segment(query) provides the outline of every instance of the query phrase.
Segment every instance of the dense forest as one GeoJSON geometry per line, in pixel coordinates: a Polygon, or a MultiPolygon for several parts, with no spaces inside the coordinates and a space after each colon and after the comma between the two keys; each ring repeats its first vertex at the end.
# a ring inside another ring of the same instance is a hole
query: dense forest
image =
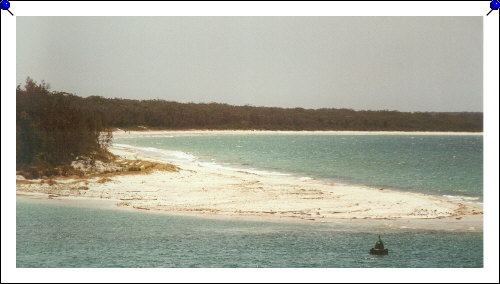
{"type": "Polygon", "coordinates": [[[439,113],[421,112],[409,113],[394,111],[356,111],[349,109],[316,109],[238,106],[216,103],[182,103],[160,100],[146,100],[112,99],[94,96],[85,98],[81,98],[74,96],[74,100],[79,100],[83,108],[90,112],[97,112],[101,114],[105,124],[120,128],[133,128],[139,126],[144,126],[151,129],[248,129],[271,130],[352,130],[375,131],[457,131],[478,132],[482,131],[483,119],[482,113],[465,112],[461,113],[439,113]]]}
{"type": "Polygon", "coordinates": [[[16,111],[17,169],[33,169],[33,167],[55,167],[66,164],[80,155],[95,156],[104,155],[112,137],[110,130],[118,128],[125,129],[245,129],[268,130],[352,130],[375,131],[457,131],[478,132],[483,130],[483,113],[471,112],[451,113],[380,111],[356,111],[349,109],[315,109],[239,106],[216,103],[183,103],[161,100],[134,100],[93,96],[85,98],[63,92],[50,92],[48,86],[43,82],[39,84],[28,78],[24,87],[18,86],[16,91],[17,107],[16,111]]]}

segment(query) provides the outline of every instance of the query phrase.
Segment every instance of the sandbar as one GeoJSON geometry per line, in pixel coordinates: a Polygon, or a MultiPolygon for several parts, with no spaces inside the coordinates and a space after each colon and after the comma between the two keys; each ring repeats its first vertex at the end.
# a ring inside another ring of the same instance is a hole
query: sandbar
{"type": "MultiPolygon", "coordinates": [[[[98,178],[68,179],[56,180],[57,184],[39,183],[17,183],[17,191],[19,195],[34,196],[55,199],[69,198],[86,200],[101,199],[112,201],[117,206],[145,211],[198,216],[220,216],[225,217],[282,220],[297,220],[305,222],[370,222],[378,224],[389,222],[394,226],[428,229],[468,231],[482,231],[483,211],[482,204],[458,198],[451,199],[442,196],[400,191],[390,189],[335,183],[322,180],[306,179],[291,175],[264,175],[249,171],[207,166],[196,161],[175,162],[180,171],[155,171],[146,175],[116,175],[106,182],[99,182],[98,178]]],[[[166,162],[155,156],[151,156],[137,148],[124,145],[112,145],[109,150],[122,158],[166,162]]],[[[136,135],[136,133],[122,133],[120,137],[136,135]]],[[[172,135],[163,130],[160,135],[172,135]]]]}

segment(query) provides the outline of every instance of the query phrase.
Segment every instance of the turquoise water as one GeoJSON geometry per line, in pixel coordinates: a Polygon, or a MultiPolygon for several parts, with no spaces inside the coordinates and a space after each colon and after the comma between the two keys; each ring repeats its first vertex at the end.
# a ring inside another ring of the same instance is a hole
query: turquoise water
{"type": "Polygon", "coordinates": [[[450,233],[430,231],[407,231],[400,229],[368,229],[358,226],[330,224],[310,224],[219,220],[148,213],[142,213],[113,209],[99,209],[60,205],[54,201],[31,200],[17,197],[16,267],[304,267],[483,267],[482,233],[450,233]],[[386,256],[372,256],[367,253],[377,239],[379,233],[390,253],[386,256]]]}
{"type": "MultiPolygon", "coordinates": [[[[483,234],[471,232],[452,232],[416,230],[343,223],[331,223],[315,224],[221,220],[126,211],[114,209],[99,209],[62,205],[54,201],[38,201],[17,197],[16,226],[16,267],[338,267],[483,267],[483,234]],[[372,256],[367,253],[377,239],[379,233],[390,251],[389,256],[372,256]]],[[[176,161],[189,161],[212,167],[243,168],[248,171],[257,171],[261,174],[280,174],[350,183],[443,195],[466,196],[472,200],[482,200],[483,148],[483,136],[407,135],[240,135],[236,136],[151,137],[115,139],[115,143],[131,145],[148,154],[176,161]]]]}
{"type": "Polygon", "coordinates": [[[483,183],[483,135],[294,135],[216,135],[210,136],[145,137],[115,139],[115,143],[147,148],[148,153],[160,156],[193,159],[233,167],[263,170],[329,180],[337,182],[388,188],[441,195],[466,196],[482,201],[483,183]],[[176,153],[157,149],[181,151],[176,153]]]}

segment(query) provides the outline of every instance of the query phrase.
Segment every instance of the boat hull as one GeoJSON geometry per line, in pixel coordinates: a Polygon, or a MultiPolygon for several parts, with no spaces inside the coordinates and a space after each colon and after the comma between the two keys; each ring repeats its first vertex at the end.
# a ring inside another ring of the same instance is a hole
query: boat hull
{"type": "Polygon", "coordinates": [[[379,249],[373,248],[370,250],[370,254],[375,255],[387,255],[388,253],[388,249],[379,249]]]}

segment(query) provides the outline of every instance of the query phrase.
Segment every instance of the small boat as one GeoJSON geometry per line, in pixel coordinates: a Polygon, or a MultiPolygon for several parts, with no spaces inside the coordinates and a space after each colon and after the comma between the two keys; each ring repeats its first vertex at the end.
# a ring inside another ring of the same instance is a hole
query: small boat
{"type": "Polygon", "coordinates": [[[379,238],[375,245],[375,247],[370,249],[370,254],[375,255],[387,255],[388,253],[388,249],[385,249],[384,246],[379,234],[379,238]]]}

